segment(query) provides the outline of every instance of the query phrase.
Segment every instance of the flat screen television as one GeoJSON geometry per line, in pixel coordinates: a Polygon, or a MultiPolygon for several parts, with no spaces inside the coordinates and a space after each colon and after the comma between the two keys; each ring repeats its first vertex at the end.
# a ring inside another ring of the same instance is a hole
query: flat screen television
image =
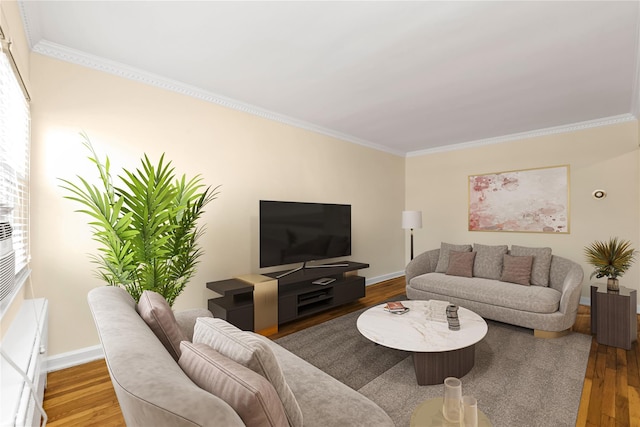
{"type": "Polygon", "coordinates": [[[259,216],[259,234],[260,268],[303,262],[303,269],[308,261],[315,261],[351,255],[351,205],[338,204],[274,201],[261,200],[259,216]]]}

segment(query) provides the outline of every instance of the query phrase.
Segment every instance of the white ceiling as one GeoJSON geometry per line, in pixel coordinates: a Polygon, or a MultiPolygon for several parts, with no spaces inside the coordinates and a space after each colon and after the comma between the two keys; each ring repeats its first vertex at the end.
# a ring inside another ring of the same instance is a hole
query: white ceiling
{"type": "Polygon", "coordinates": [[[266,117],[307,128],[400,155],[436,151],[445,146],[474,143],[635,119],[638,115],[640,10],[638,1],[439,2],[359,1],[354,2],[132,1],[22,1],[20,5],[28,38],[34,51],[178,91],[266,117]]]}

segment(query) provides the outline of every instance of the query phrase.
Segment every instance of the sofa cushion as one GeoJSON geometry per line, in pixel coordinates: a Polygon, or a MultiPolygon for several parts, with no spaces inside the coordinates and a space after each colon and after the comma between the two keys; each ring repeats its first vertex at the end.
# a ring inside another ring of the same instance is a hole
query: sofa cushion
{"type": "Polygon", "coordinates": [[[248,427],[287,427],[288,423],[284,409],[275,389],[264,377],[224,356],[207,345],[198,343],[194,344],[185,341],[181,342],[181,355],[179,361],[179,365],[192,381],[205,390],[221,398],[232,407],[248,427]]]}
{"type": "Polygon", "coordinates": [[[474,277],[470,278],[454,276],[449,276],[439,273],[428,273],[412,278],[409,285],[415,289],[442,295],[444,300],[448,300],[448,297],[463,299],[487,304],[536,313],[553,313],[558,310],[561,293],[553,288],[536,286],[523,286],[495,280],[474,277]]]}
{"type": "Polygon", "coordinates": [[[451,275],[467,277],[473,277],[473,273],[474,261],[476,254],[475,252],[464,252],[450,251],[449,258],[449,264],[446,273],[447,275],[451,275]]]}
{"type": "Polygon", "coordinates": [[[272,349],[294,394],[303,412],[305,427],[321,427],[334,426],[349,427],[353,426],[370,427],[395,426],[392,420],[378,405],[362,394],[342,383],[276,343],[263,336],[256,335],[256,338],[261,340],[272,349]]]}
{"type": "Polygon", "coordinates": [[[504,265],[502,275],[500,281],[509,282],[527,286],[531,285],[530,284],[531,273],[533,258],[532,256],[516,256],[505,254],[503,263],[504,265]]]}
{"type": "Polygon", "coordinates": [[[445,273],[447,270],[449,262],[449,251],[466,252],[470,252],[472,249],[471,245],[457,245],[441,242],[441,246],[439,254],[438,262],[435,271],[441,273],[445,273]]]}
{"type": "Polygon", "coordinates": [[[538,286],[549,286],[549,280],[552,255],[552,249],[549,247],[527,247],[512,245],[510,252],[511,255],[518,256],[533,256],[533,261],[531,277],[531,284],[538,286]]]}
{"type": "Polygon", "coordinates": [[[503,257],[508,251],[508,245],[500,245],[492,246],[474,243],[473,247],[473,251],[477,253],[474,263],[473,270],[474,277],[479,277],[498,280],[501,278],[503,263],[503,257]]]}
{"type": "Polygon", "coordinates": [[[302,413],[293,393],[286,382],[281,369],[271,349],[258,337],[250,333],[241,330],[222,319],[214,318],[198,318],[194,330],[193,342],[208,345],[223,355],[258,373],[267,379],[274,387],[283,405],[288,420],[291,427],[299,427],[303,425],[302,413]]]}
{"type": "Polygon", "coordinates": [[[154,291],[144,290],[136,307],[137,312],[162,343],[167,350],[177,362],[180,355],[180,342],[188,339],[177,323],[174,313],[164,297],[154,291]]]}

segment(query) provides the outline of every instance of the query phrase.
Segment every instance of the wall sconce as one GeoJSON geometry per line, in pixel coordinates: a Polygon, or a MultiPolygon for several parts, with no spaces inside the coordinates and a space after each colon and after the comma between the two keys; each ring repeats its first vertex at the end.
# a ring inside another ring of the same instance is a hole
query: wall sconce
{"type": "Polygon", "coordinates": [[[592,197],[597,200],[600,200],[606,198],[607,194],[605,190],[599,189],[592,191],[592,197]]]}

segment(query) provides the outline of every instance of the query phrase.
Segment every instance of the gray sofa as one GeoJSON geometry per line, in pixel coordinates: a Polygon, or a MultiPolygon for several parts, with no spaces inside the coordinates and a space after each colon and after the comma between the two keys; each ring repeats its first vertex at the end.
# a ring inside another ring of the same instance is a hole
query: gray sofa
{"type": "Polygon", "coordinates": [[[433,299],[446,301],[470,309],[485,318],[533,329],[537,337],[552,337],[562,335],[572,327],[576,318],[579,302],[584,271],[579,264],[565,258],[552,255],[549,272],[549,286],[527,286],[479,277],[462,277],[435,272],[441,249],[435,249],[423,253],[414,258],[406,267],[406,294],[409,299],[433,299]]]}
{"type": "MultiPolygon", "coordinates": [[[[218,426],[223,427],[244,426],[242,420],[226,402],[193,383],[136,311],[136,303],[126,291],[119,287],[105,286],[90,290],[88,300],[104,351],[105,359],[122,412],[128,426],[218,426]]],[[[381,408],[367,398],[266,338],[260,337],[271,347],[277,358],[286,379],[302,411],[304,426],[394,426],[393,422],[381,408]]],[[[211,317],[211,313],[203,308],[175,313],[178,324],[188,338],[192,340],[195,321],[199,317],[211,317]]]]}

